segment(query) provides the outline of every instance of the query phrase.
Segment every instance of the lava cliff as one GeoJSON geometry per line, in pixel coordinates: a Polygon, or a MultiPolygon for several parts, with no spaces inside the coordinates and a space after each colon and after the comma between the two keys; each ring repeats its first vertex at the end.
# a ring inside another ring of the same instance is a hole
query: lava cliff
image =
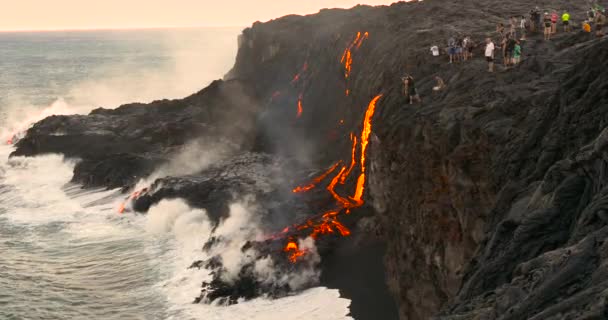
{"type": "MultiPolygon", "coordinates": [[[[241,177],[215,181],[235,164],[233,160],[201,173],[158,181],[162,186],[137,203],[143,210],[163,198],[184,197],[192,206],[212,207],[211,214],[220,220],[227,209],[216,203],[234,193],[251,192],[263,201],[270,232],[309,217],[311,212],[328,209],[333,200],[313,192],[302,206],[290,188],[339,162],[350,163],[353,140],[365,127],[362,122],[371,100],[379,96],[367,150],[366,205],[352,211],[347,227],[367,235],[356,241],[333,240],[324,244],[327,248],[352,246],[341,262],[324,266],[326,277],[355,276],[353,262],[383,257],[387,284],[396,302],[400,319],[604,319],[608,317],[608,208],[606,204],[608,117],[608,41],[575,31],[546,42],[533,36],[523,44],[524,59],[519,66],[493,74],[487,73],[480,46],[473,61],[448,66],[447,58],[430,56],[431,45],[443,45],[452,34],[470,35],[478,42],[493,34],[494,24],[530,11],[529,1],[425,1],[378,7],[360,6],[347,10],[324,10],[312,16],[288,16],[265,23],[256,23],[242,32],[235,67],[220,81],[186,99],[123,106],[114,110],[99,109],[87,116],[50,117],[33,126],[18,144],[15,156],[57,152],[83,159],[75,170],[74,181],[88,186],[129,187],[170,160],[172,152],[195,136],[213,136],[225,141],[249,165],[265,163],[253,170],[280,171],[281,179],[241,177]],[[400,79],[405,72],[415,76],[424,104],[406,105],[400,79]],[[436,94],[431,91],[435,74],[447,81],[447,89],[436,94]],[[284,159],[270,168],[271,158],[284,159]]],[[[351,288],[354,315],[362,319],[390,319],[394,314],[375,315],[365,294],[351,288]]],[[[584,4],[565,1],[537,1],[534,6],[568,8],[575,19],[584,16],[584,4]]],[[[332,261],[344,251],[325,249],[323,261],[332,261]]],[[[353,279],[335,286],[364,286],[353,279]]],[[[357,179],[347,181],[343,188],[356,187],[357,179]]]]}

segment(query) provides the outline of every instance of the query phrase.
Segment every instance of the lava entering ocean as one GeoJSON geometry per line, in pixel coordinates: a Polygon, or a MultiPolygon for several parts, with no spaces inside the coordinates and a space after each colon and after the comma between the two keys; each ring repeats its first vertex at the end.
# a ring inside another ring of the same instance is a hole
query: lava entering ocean
{"type": "Polygon", "coordinates": [[[148,188],[144,188],[142,189],[134,192],[126,199],[122,202],[117,210],[119,214],[121,214],[125,212],[127,204],[132,203],[138,199],[138,198],[147,193],[149,189],[148,188]]]}
{"type": "MultiPolygon", "coordinates": [[[[350,214],[350,210],[364,205],[363,197],[365,189],[366,173],[366,152],[372,130],[372,119],[375,113],[377,104],[382,95],[377,95],[369,103],[363,122],[363,127],[359,141],[355,135],[351,133],[352,146],[351,161],[350,166],[342,166],[338,173],[334,176],[326,188],[335,200],[337,205],[336,209],[328,211],[307,220],[305,223],[288,227],[283,230],[283,234],[293,231],[311,230],[307,235],[316,240],[320,235],[334,234],[338,234],[342,236],[347,236],[351,234],[350,230],[337,219],[342,214],[350,214]],[[354,168],[358,164],[360,168],[360,174],[357,180],[354,195],[350,197],[343,197],[335,190],[337,183],[345,184],[354,168]],[[356,161],[357,146],[360,146],[360,161],[356,161]]],[[[326,171],[317,177],[310,183],[304,186],[297,187],[292,191],[295,193],[303,192],[311,190],[336,171],[337,167],[344,163],[342,161],[338,161],[326,171]]],[[[304,256],[307,252],[299,250],[296,240],[291,237],[283,250],[287,255],[290,262],[296,263],[300,257],[304,256]]]]}

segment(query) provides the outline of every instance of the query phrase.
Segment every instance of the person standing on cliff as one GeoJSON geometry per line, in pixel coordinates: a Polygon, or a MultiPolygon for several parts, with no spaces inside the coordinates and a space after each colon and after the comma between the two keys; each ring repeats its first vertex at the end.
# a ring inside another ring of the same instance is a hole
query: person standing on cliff
{"type": "Polygon", "coordinates": [[[544,26],[544,39],[546,40],[550,40],[551,38],[551,31],[552,25],[551,18],[548,13],[549,12],[545,12],[543,20],[544,26]]]}
{"type": "Polygon", "coordinates": [[[520,41],[516,41],[516,43],[514,47],[513,56],[513,60],[512,64],[515,65],[519,64],[521,60],[521,56],[522,52],[521,45],[520,41]]]}
{"type": "Polygon", "coordinates": [[[414,101],[421,102],[420,96],[419,95],[415,86],[415,83],[413,77],[409,75],[403,77],[402,80],[404,84],[404,93],[407,98],[408,98],[409,102],[410,105],[414,103],[414,101]]]}
{"type": "Polygon", "coordinates": [[[495,46],[491,39],[492,38],[487,38],[486,41],[485,56],[488,63],[488,71],[490,72],[494,72],[494,58],[495,46]]]}
{"type": "Polygon", "coordinates": [[[557,33],[557,27],[558,15],[556,11],[553,11],[551,15],[551,33],[553,34],[557,33]]]}
{"type": "Polygon", "coordinates": [[[448,39],[448,48],[449,62],[450,64],[454,62],[455,61],[456,49],[456,41],[453,36],[448,39]]]}
{"type": "Polygon", "coordinates": [[[526,39],[526,35],[528,22],[525,16],[522,15],[520,18],[520,28],[521,36],[520,40],[525,41],[526,39]]]}
{"type": "Polygon", "coordinates": [[[507,37],[507,40],[505,46],[505,66],[508,67],[514,64],[514,55],[515,47],[517,43],[515,39],[512,37],[507,37]]]}
{"type": "Polygon", "coordinates": [[[528,15],[528,19],[529,23],[528,30],[532,33],[534,33],[536,30],[535,26],[536,20],[536,16],[537,14],[533,8],[529,13],[528,15]]]}
{"type": "Polygon", "coordinates": [[[601,37],[604,35],[603,28],[606,22],[606,17],[604,12],[598,10],[595,14],[595,18],[596,34],[597,37],[601,37]]]}
{"type": "Polygon", "coordinates": [[[562,15],[562,22],[564,30],[564,32],[570,32],[570,15],[566,9],[562,15]]]}

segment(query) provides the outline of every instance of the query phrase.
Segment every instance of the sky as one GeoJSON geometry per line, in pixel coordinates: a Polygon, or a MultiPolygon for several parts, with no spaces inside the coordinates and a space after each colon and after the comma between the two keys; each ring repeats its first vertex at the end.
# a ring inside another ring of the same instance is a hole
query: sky
{"type": "Polygon", "coordinates": [[[103,29],[110,28],[192,27],[197,26],[248,26],[257,21],[265,21],[288,14],[308,14],[317,12],[321,9],[337,7],[348,8],[360,3],[373,5],[388,4],[398,0],[0,0],[0,31],[27,30],[103,29]]]}

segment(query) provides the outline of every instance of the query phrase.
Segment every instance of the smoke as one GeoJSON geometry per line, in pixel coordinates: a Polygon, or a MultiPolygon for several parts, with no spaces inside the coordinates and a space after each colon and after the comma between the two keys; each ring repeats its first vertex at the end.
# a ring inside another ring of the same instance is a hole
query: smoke
{"type": "Polygon", "coordinates": [[[201,137],[187,143],[174,153],[168,162],[162,165],[149,176],[139,181],[136,185],[135,190],[140,190],[150,186],[155,180],[169,176],[181,176],[194,174],[200,172],[225,159],[236,150],[236,146],[233,142],[224,139],[212,141],[212,139],[205,137],[201,137]]]}
{"type": "MultiPolygon", "coordinates": [[[[134,102],[150,102],[157,99],[171,99],[185,97],[205,87],[212,81],[221,77],[232,66],[237,48],[237,38],[240,28],[219,28],[217,29],[189,29],[173,31],[126,31],[101,40],[101,45],[107,42],[120,40],[129,45],[133,44],[133,51],[119,51],[112,58],[97,66],[84,63],[72,66],[87,71],[82,79],[68,78],[55,79],[43,73],[39,81],[29,86],[25,84],[23,88],[8,88],[9,92],[3,96],[0,110],[3,123],[0,133],[4,139],[26,130],[34,123],[52,115],[86,114],[98,107],[115,108],[122,104],[134,102]],[[143,54],[136,50],[141,47],[156,51],[143,54]]],[[[52,73],[64,73],[65,64],[38,71],[52,73]]],[[[104,52],[85,53],[95,55],[96,60],[104,52]]],[[[88,56],[83,56],[78,58],[86,62],[88,56]]],[[[66,54],[61,52],[53,52],[57,54],[66,54]]]]}

